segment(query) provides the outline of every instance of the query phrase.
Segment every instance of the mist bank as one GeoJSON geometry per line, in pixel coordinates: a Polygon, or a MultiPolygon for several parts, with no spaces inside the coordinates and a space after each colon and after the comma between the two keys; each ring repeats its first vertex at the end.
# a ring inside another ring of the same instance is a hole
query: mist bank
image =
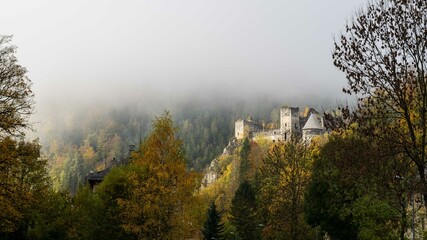
{"type": "Polygon", "coordinates": [[[213,107],[223,107],[228,108],[234,105],[252,106],[269,105],[270,103],[303,107],[308,106],[318,109],[334,107],[344,103],[353,103],[355,98],[342,94],[339,89],[334,92],[300,88],[298,90],[272,86],[269,90],[262,86],[248,86],[244,85],[239,87],[222,86],[210,86],[188,89],[181,89],[180,83],[167,89],[155,87],[144,87],[127,83],[122,85],[109,85],[106,83],[95,86],[90,86],[89,84],[82,86],[53,86],[48,92],[40,89],[35,83],[34,89],[36,102],[34,119],[38,122],[57,117],[89,111],[96,109],[117,109],[130,107],[135,109],[135,111],[153,114],[158,113],[166,109],[173,112],[185,105],[197,104],[205,106],[207,109],[213,107]]]}
{"type": "Polygon", "coordinates": [[[223,109],[229,111],[235,118],[244,118],[251,116],[257,119],[264,119],[269,116],[271,109],[278,108],[283,105],[296,106],[302,108],[306,106],[312,107],[320,111],[331,108],[335,108],[340,105],[351,104],[355,102],[353,97],[345,95],[338,91],[334,94],[328,95],[322,92],[310,91],[299,91],[289,92],[289,89],[283,89],[280,95],[280,89],[272,88],[271,92],[260,89],[257,93],[253,87],[243,86],[241,88],[219,87],[180,90],[179,83],[175,89],[142,88],[136,85],[132,86],[124,84],[119,86],[111,86],[107,83],[96,88],[89,85],[85,87],[79,86],[66,86],[51,89],[49,93],[41,92],[39,88],[34,88],[36,102],[35,107],[35,113],[31,119],[35,131],[29,133],[29,138],[39,138],[44,139],[47,131],[60,135],[64,127],[72,123],[86,123],[96,119],[100,121],[111,113],[126,115],[132,114],[141,118],[152,119],[166,110],[170,111],[173,116],[185,117],[186,112],[193,111],[199,112],[223,109]]]}

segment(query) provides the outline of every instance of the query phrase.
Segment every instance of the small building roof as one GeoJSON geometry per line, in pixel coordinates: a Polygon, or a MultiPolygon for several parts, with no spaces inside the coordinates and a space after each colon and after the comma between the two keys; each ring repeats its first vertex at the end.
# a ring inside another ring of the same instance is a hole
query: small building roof
{"type": "Polygon", "coordinates": [[[311,114],[309,118],[306,123],[302,129],[303,130],[319,129],[323,129],[319,122],[319,121],[316,115],[312,113],[311,114]]]}
{"type": "Polygon", "coordinates": [[[95,172],[90,172],[86,177],[87,181],[102,181],[105,176],[110,172],[111,168],[107,168],[107,169],[95,172]]]}

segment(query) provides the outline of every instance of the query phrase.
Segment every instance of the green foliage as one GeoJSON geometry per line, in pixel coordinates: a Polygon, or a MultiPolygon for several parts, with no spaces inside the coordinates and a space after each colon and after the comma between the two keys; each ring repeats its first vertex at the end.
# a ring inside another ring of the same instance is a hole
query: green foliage
{"type": "Polygon", "coordinates": [[[43,199],[38,203],[37,208],[38,212],[28,230],[28,234],[27,238],[37,240],[46,240],[67,239],[67,234],[68,228],[71,223],[68,218],[70,215],[71,198],[65,193],[60,193],[49,190],[43,199]]]}
{"type": "Polygon", "coordinates": [[[96,187],[95,191],[102,203],[102,213],[105,223],[105,228],[101,230],[111,239],[136,239],[131,234],[126,233],[122,227],[124,223],[121,217],[120,218],[121,210],[117,200],[122,199],[129,199],[131,194],[131,188],[130,175],[141,170],[132,164],[123,166],[113,168],[106,176],[101,184],[96,187]]]}
{"type": "Polygon", "coordinates": [[[12,140],[9,136],[0,141],[0,195],[0,222],[0,233],[5,233],[17,237],[25,237],[29,225],[38,214],[38,205],[43,201],[48,188],[48,184],[46,176],[46,160],[40,158],[40,146],[37,141],[28,142],[12,140]]]}
{"type": "Polygon", "coordinates": [[[305,198],[305,206],[308,223],[315,227],[319,225],[334,239],[357,239],[357,225],[353,222],[350,209],[349,208],[356,198],[355,193],[357,192],[354,188],[355,182],[346,179],[347,175],[339,170],[334,164],[340,164],[345,165],[341,168],[348,168],[348,171],[355,171],[351,169],[345,164],[349,161],[354,161],[353,157],[357,156],[358,150],[364,149],[365,145],[360,142],[356,143],[360,148],[355,149],[347,156],[353,159],[346,161],[340,157],[334,162],[322,155],[336,153],[337,156],[348,153],[348,147],[338,145],[331,148],[336,140],[332,138],[321,150],[320,155],[314,163],[312,177],[305,198]]]}
{"type": "Polygon", "coordinates": [[[67,220],[70,222],[70,227],[68,230],[68,239],[83,239],[106,238],[111,237],[107,235],[102,231],[105,224],[105,217],[103,212],[101,199],[96,194],[92,194],[91,190],[87,184],[84,188],[80,189],[72,199],[72,205],[69,209],[70,213],[67,220]]]}
{"type": "Polygon", "coordinates": [[[311,160],[311,155],[308,147],[304,142],[290,141],[291,142],[279,143],[273,146],[268,155],[264,160],[264,164],[261,170],[259,203],[261,207],[261,213],[264,219],[262,224],[264,225],[263,236],[269,239],[305,239],[309,237],[310,229],[304,220],[304,211],[303,207],[304,199],[304,192],[310,176],[311,160]]]}
{"type": "Polygon", "coordinates": [[[360,137],[353,133],[347,133],[347,135],[333,135],[326,144],[320,148],[320,152],[314,163],[312,177],[305,197],[307,220],[313,226],[319,226],[328,233],[331,239],[396,239],[399,235],[399,228],[404,234],[406,227],[406,194],[392,184],[400,185],[393,180],[397,173],[392,171],[399,169],[400,174],[404,172],[396,165],[392,164],[395,156],[392,152],[387,153],[388,146],[384,143],[379,150],[374,142],[360,137]]]}
{"type": "Polygon", "coordinates": [[[395,220],[399,213],[391,206],[386,202],[380,199],[376,199],[370,195],[365,195],[362,197],[357,199],[353,205],[352,211],[354,220],[353,220],[358,227],[358,239],[365,240],[377,240],[396,239],[398,235],[398,225],[395,220]]]}
{"type": "Polygon", "coordinates": [[[203,225],[202,233],[203,237],[204,240],[218,239],[222,239],[222,234],[224,230],[224,226],[221,222],[221,213],[217,211],[216,206],[214,202],[211,202],[211,203],[207,212],[206,220],[205,221],[203,225]]]}
{"type": "Polygon", "coordinates": [[[249,182],[245,180],[240,185],[236,192],[234,197],[232,201],[231,210],[231,221],[236,228],[238,235],[243,239],[251,240],[254,239],[259,239],[260,237],[259,225],[257,213],[257,207],[256,196],[254,190],[249,182]]]}
{"type": "Polygon", "coordinates": [[[243,140],[242,146],[239,153],[240,159],[240,181],[242,182],[245,180],[247,180],[247,176],[248,172],[250,169],[251,168],[249,159],[249,155],[251,148],[248,137],[243,140]]]}

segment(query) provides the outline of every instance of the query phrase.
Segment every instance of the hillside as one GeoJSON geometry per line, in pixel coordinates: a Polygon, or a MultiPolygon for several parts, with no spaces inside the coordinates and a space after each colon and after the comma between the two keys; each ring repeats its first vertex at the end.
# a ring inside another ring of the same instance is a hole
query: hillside
{"type": "MultiPolygon", "coordinates": [[[[92,169],[101,170],[114,159],[128,158],[130,144],[138,146],[145,138],[151,126],[153,117],[164,110],[155,111],[131,105],[125,107],[110,107],[84,108],[78,112],[57,115],[42,122],[38,128],[44,157],[49,161],[49,172],[55,189],[69,190],[75,192],[78,186],[83,184],[84,176],[92,169]]],[[[201,101],[192,101],[178,104],[170,109],[177,127],[179,136],[183,141],[189,168],[201,171],[217,156],[222,152],[224,148],[232,138],[234,133],[234,121],[239,118],[244,118],[250,115],[259,119],[278,120],[277,113],[274,109],[278,104],[272,101],[261,101],[256,104],[248,103],[244,104],[236,102],[230,105],[220,104],[213,104],[201,101]]]]}

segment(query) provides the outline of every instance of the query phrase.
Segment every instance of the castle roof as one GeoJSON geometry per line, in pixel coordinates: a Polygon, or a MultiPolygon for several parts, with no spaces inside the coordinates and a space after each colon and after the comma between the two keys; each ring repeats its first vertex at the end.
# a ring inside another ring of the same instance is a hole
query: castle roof
{"type": "Polygon", "coordinates": [[[86,177],[87,181],[102,181],[105,176],[110,172],[111,168],[112,167],[110,167],[100,171],[94,172],[91,171],[86,177]]]}
{"type": "Polygon", "coordinates": [[[302,129],[302,130],[323,129],[320,124],[316,115],[312,113],[311,114],[309,118],[306,123],[302,129]]]}

